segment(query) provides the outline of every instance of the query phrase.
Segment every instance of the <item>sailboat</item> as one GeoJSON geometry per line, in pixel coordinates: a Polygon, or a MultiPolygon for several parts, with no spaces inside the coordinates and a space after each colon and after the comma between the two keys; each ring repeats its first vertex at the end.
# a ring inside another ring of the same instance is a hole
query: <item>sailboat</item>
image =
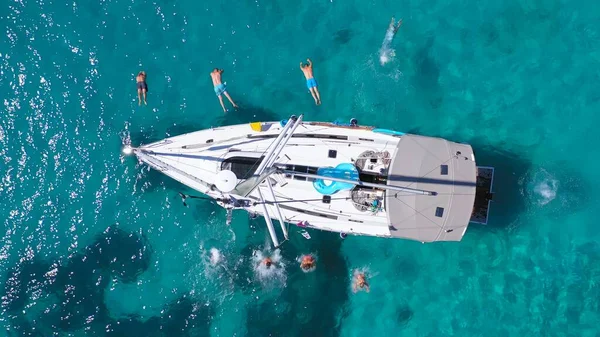
{"type": "Polygon", "coordinates": [[[477,167],[472,146],[442,139],[359,125],[355,118],[349,123],[305,122],[301,114],[282,121],[263,122],[217,127],[181,135],[137,147],[128,146],[122,151],[135,154],[140,161],[170,177],[211,198],[227,210],[227,223],[231,222],[232,210],[245,210],[253,216],[263,216],[271,239],[275,247],[289,239],[291,226],[337,232],[347,235],[361,235],[414,240],[425,243],[440,241],[461,241],[470,222],[487,224],[493,185],[494,167],[477,167]],[[273,223],[279,222],[279,231],[273,223]]]}

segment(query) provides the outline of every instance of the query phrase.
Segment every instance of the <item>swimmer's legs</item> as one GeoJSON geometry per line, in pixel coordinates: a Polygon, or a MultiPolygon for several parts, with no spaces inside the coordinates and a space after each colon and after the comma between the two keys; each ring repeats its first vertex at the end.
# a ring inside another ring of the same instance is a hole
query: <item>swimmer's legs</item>
{"type": "Polygon", "coordinates": [[[320,105],[321,103],[320,94],[317,87],[315,87],[314,90],[318,101],[317,105],[320,105]]]}
{"type": "Polygon", "coordinates": [[[402,24],[402,19],[398,20],[397,24],[394,28],[394,35],[397,32],[402,24]]]}
{"type": "Polygon", "coordinates": [[[147,94],[147,90],[145,89],[142,90],[144,104],[147,105],[147,102],[146,98],[147,94]]]}
{"type": "Polygon", "coordinates": [[[319,105],[320,103],[317,92],[316,87],[313,87],[309,89],[309,90],[314,100],[316,105],[319,105]]]}
{"type": "MultiPolygon", "coordinates": [[[[238,107],[235,102],[234,102],[226,90],[224,93],[224,94],[231,103],[232,104],[234,108],[238,108],[238,107]]],[[[221,100],[222,102],[222,97],[221,100]]]]}
{"type": "Polygon", "coordinates": [[[220,96],[219,94],[218,98],[224,112],[226,113],[227,111],[224,105],[224,102],[221,94],[220,96]]]}
{"type": "Polygon", "coordinates": [[[143,90],[139,89],[137,90],[138,94],[138,105],[140,105],[141,107],[142,91],[143,90]]]}

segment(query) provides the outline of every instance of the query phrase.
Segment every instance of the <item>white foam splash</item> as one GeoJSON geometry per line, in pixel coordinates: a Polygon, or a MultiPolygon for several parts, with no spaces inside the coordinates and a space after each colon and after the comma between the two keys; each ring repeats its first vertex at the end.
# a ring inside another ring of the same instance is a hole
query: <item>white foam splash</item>
{"type": "Polygon", "coordinates": [[[392,20],[392,24],[389,26],[381,46],[379,53],[380,63],[382,66],[389,62],[394,60],[395,54],[395,50],[391,48],[391,43],[395,35],[395,24],[392,20]]]}
{"type": "Polygon", "coordinates": [[[388,47],[382,47],[380,50],[379,56],[380,64],[383,66],[388,63],[394,60],[395,56],[395,50],[388,47]]]}
{"type": "Polygon", "coordinates": [[[531,195],[535,203],[541,206],[543,206],[549,203],[556,198],[559,186],[559,182],[557,179],[544,169],[541,169],[532,175],[531,179],[528,185],[528,189],[531,191],[531,195]]]}
{"type": "Polygon", "coordinates": [[[210,254],[209,261],[212,266],[217,266],[222,260],[222,255],[220,251],[216,248],[213,247],[209,249],[210,254]]]}
{"type": "Polygon", "coordinates": [[[530,205],[538,208],[543,207],[552,201],[557,197],[559,186],[559,181],[544,168],[536,168],[531,170],[519,179],[520,191],[522,196],[525,197],[530,205]]]}
{"type": "Polygon", "coordinates": [[[270,283],[274,282],[278,283],[285,284],[286,277],[285,268],[285,262],[280,254],[279,250],[276,250],[269,256],[261,251],[254,251],[251,261],[254,271],[256,275],[257,279],[263,283],[270,283]],[[263,262],[268,256],[272,262],[271,266],[267,267],[263,262]]]}
{"type": "Polygon", "coordinates": [[[558,180],[544,180],[535,186],[534,191],[540,197],[539,201],[541,205],[544,205],[555,199],[558,186],[558,180]]]}

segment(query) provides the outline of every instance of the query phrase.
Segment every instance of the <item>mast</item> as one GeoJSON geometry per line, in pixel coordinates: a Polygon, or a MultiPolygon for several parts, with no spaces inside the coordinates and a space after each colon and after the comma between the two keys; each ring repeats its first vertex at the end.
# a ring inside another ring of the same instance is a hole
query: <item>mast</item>
{"type": "MultiPolygon", "coordinates": [[[[303,116],[302,114],[296,119],[291,117],[286,124],[278,136],[273,142],[269,150],[265,155],[261,163],[254,173],[255,176],[260,176],[266,170],[270,169],[281,152],[291,138],[294,132],[301,123],[303,116]]],[[[258,184],[253,188],[257,189],[260,200],[261,200],[265,219],[267,227],[275,248],[279,247],[279,242],[275,231],[273,225],[270,213],[269,213],[263,193],[261,189],[260,184],[263,180],[267,179],[272,172],[265,176],[265,179],[255,182],[258,184]]],[[[275,212],[285,238],[288,239],[288,233],[285,227],[285,221],[280,208],[276,201],[276,196],[269,182],[267,181],[269,196],[274,201],[275,212]]],[[[248,193],[251,193],[251,189],[248,193]]]]}
{"type": "MultiPolygon", "coordinates": [[[[255,172],[256,175],[260,175],[265,168],[266,168],[267,164],[275,151],[282,141],[286,134],[288,130],[294,126],[294,122],[292,118],[290,118],[276,139],[271,143],[271,147],[265,155],[263,160],[258,167],[255,172]]],[[[285,143],[282,145],[285,146],[285,143]]]]}
{"type": "Polygon", "coordinates": [[[262,205],[264,216],[267,226],[270,235],[274,245],[274,248],[277,248],[279,246],[279,242],[275,231],[274,228],[271,217],[265,204],[263,195],[259,187],[258,189],[258,193],[261,200],[263,202],[262,205]]]}
{"type": "MultiPolygon", "coordinates": [[[[290,118],[285,126],[274,142],[272,147],[267,154],[255,172],[255,175],[260,175],[267,169],[271,168],[277,158],[292,136],[294,132],[302,122],[303,115],[301,115],[296,119],[290,118]]],[[[280,246],[274,230],[271,218],[268,212],[263,194],[259,185],[262,182],[258,182],[257,188],[259,196],[262,202],[268,229],[275,247],[280,246]]],[[[285,238],[288,239],[288,234],[279,204],[273,203],[275,208],[275,212],[285,238]]],[[[267,179],[268,191],[269,197],[275,202],[277,201],[275,194],[268,180],[267,179]]],[[[268,175],[265,177],[268,179],[268,175]]]]}
{"type": "MultiPolygon", "coordinates": [[[[271,167],[277,159],[279,155],[289,140],[293,135],[295,131],[301,123],[304,115],[300,115],[295,122],[294,126],[292,128],[288,134],[286,135],[281,144],[282,144],[274,153],[272,157],[270,158],[266,164],[265,168],[271,167]]],[[[258,174],[262,173],[263,172],[258,172],[258,174]]]]}
{"type": "Polygon", "coordinates": [[[287,229],[285,226],[285,221],[282,215],[281,210],[278,203],[277,202],[275,194],[271,185],[268,179],[270,178],[267,178],[267,180],[268,190],[270,194],[270,198],[276,203],[274,203],[276,210],[276,214],[278,217],[282,231],[286,240],[289,238],[288,235],[287,229]]]}

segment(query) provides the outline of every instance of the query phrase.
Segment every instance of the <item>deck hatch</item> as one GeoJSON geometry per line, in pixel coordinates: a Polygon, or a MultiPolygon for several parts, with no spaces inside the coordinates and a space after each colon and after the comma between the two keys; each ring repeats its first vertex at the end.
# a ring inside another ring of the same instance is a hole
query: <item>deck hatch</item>
{"type": "Polygon", "coordinates": [[[256,169],[260,164],[264,158],[264,156],[257,158],[242,156],[233,156],[226,159],[221,163],[221,170],[230,170],[234,172],[239,179],[247,179],[251,177],[256,169]]]}
{"type": "Polygon", "coordinates": [[[448,165],[441,165],[441,175],[448,175],[448,165]]]}
{"type": "Polygon", "coordinates": [[[439,207],[436,208],[435,216],[438,217],[443,217],[444,209],[445,208],[439,207]]]}

